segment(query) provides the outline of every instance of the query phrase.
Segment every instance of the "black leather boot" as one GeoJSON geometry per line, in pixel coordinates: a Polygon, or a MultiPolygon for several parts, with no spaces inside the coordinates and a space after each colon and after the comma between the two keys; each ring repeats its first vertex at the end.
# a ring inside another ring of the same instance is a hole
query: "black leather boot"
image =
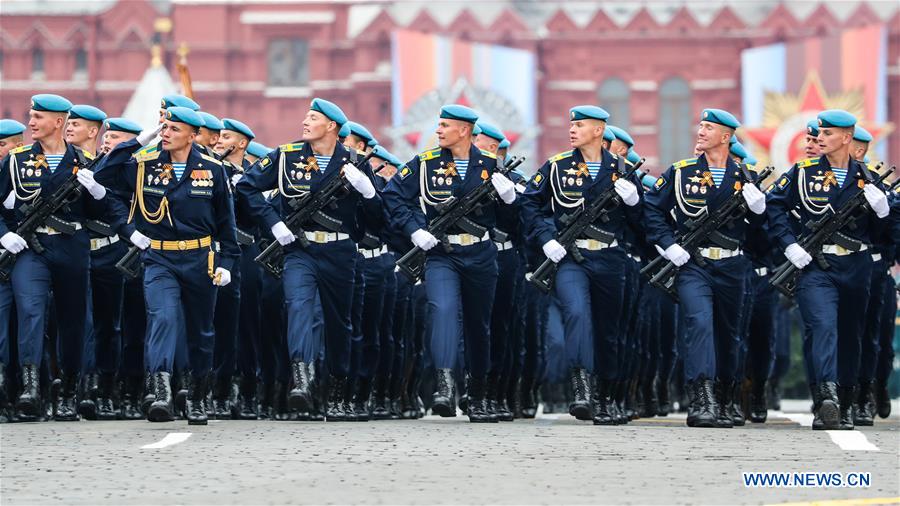
{"type": "Polygon", "coordinates": [[[688,410],[687,423],[688,427],[697,427],[710,428],[719,426],[717,420],[718,408],[715,397],[714,388],[714,383],[712,379],[701,377],[686,385],[688,391],[688,395],[691,399],[688,410]]]}
{"type": "Polygon", "coordinates": [[[732,391],[731,384],[720,380],[716,380],[714,388],[715,394],[715,400],[718,408],[716,412],[717,426],[721,428],[733,428],[733,419],[731,415],[732,397],[732,391]]]}
{"type": "Polygon", "coordinates": [[[325,416],[327,422],[340,422],[347,421],[347,414],[345,410],[345,391],[346,378],[332,375],[329,380],[329,390],[327,410],[325,416]]]}
{"type": "Polygon", "coordinates": [[[298,360],[294,360],[291,365],[291,375],[292,383],[290,392],[288,398],[290,408],[298,412],[309,412],[311,408],[311,400],[312,394],[310,388],[310,378],[309,365],[298,360]]]}
{"type": "Polygon", "coordinates": [[[273,385],[273,419],[277,421],[290,421],[290,410],[287,398],[287,391],[284,383],[276,380],[273,385]]]}
{"type": "Polygon", "coordinates": [[[255,376],[242,376],[240,386],[239,407],[239,419],[244,420],[257,420],[259,417],[258,412],[257,381],[255,376]]]}
{"type": "Polygon", "coordinates": [[[230,377],[226,376],[224,377],[216,378],[212,391],[213,411],[216,420],[227,420],[232,419],[231,394],[232,386],[230,377]]]}
{"type": "Polygon", "coordinates": [[[857,393],[855,401],[855,408],[853,416],[853,421],[855,425],[862,426],[872,426],[874,423],[874,411],[875,403],[873,390],[871,381],[861,381],[857,393]]]}
{"type": "Polygon", "coordinates": [[[657,378],[656,382],[657,404],[657,409],[656,416],[665,417],[670,413],[672,409],[669,396],[669,386],[668,379],[661,378],[657,378]]]}
{"type": "Polygon", "coordinates": [[[346,403],[344,407],[346,421],[353,422],[359,421],[355,410],[353,407],[353,397],[359,377],[354,376],[350,376],[345,382],[341,401],[346,403]]]}
{"type": "Polygon", "coordinates": [[[498,392],[498,376],[495,374],[490,374],[486,377],[484,395],[484,406],[486,411],[492,422],[499,421],[498,402],[497,394],[498,392]]]}
{"type": "Polygon", "coordinates": [[[35,419],[42,415],[42,407],[39,374],[39,369],[37,365],[22,365],[22,393],[18,398],[16,405],[16,409],[19,416],[28,420],[35,419]]]}
{"type": "Polygon", "coordinates": [[[155,393],[155,400],[150,406],[148,412],[148,420],[152,422],[167,422],[175,420],[173,411],[174,405],[174,401],[171,380],[171,374],[167,372],[158,372],[152,375],[153,381],[153,390],[155,393]]]}
{"type": "Polygon", "coordinates": [[[372,385],[372,379],[361,377],[357,379],[356,386],[356,390],[353,394],[353,400],[352,409],[355,415],[356,421],[365,422],[369,421],[370,415],[368,408],[368,402],[371,395],[372,385]]]}
{"type": "Polygon", "coordinates": [[[205,374],[193,375],[189,384],[187,400],[187,413],[186,415],[189,425],[208,425],[208,418],[206,410],[206,399],[208,391],[208,381],[209,375],[205,374]]]}
{"type": "Polygon", "coordinates": [[[146,373],[143,380],[142,397],[140,404],[140,407],[145,416],[149,413],[149,409],[151,405],[156,399],[156,386],[154,378],[152,374],[146,373]]]}
{"type": "Polygon", "coordinates": [[[582,368],[572,368],[570,372],[570,379],[573,396],[573,401],[569,407],[569,414],[579,420],[592,420],[591,403],[591,396],[589,384],[591,380],[586,370],[582,368]]]}
{"type": "Polygon", "coordinates": [[[752,423],[765,423],[767,419],[767,401],[766,397],[767,383],[754,378],[751,386],[750,409],[749,417],[752,423]]]}
{"type": "Polygon", "coordinates": [[[77,407],[77,414],[87,420],[96,420],[98,408],[97,403],[99,388],[99,375],[95,373],[91,373],[83,376],[81,386],[81,393],[77,407]]]}
{"type": "MultiPolygon", "coordinates": [[[[56,398],[56,402],[54,418],[55,421],[79,421],[79,416],[77,410],[78,406],[76,398],[76,394],[78,383],[78,375],[76,374],[61,371],[62,384],[56,398]]],[[[96,417],[96,410],[93,415],[96,417]]]]}
{"type": "Polygon", "coordinates": [[[186,417],[186,407],[188,391],[191,378],[183,371],[176,371],[172,379],[173,407],[176,414],[181,417],[186,417]]]}
{"type": "Polygon", "coordinates": [[[495,411],[499,421],[508,422],[514,421],[514,417],[513,412],[509,409],[508,398],[509,394],[508,390],[508,379],[502,375],[498,377],[498,378],[495,390],[495,411]]]}
{"type": "Polygon", "coordinates": [[[737,381],[732,381],[730,386],[731,391],[729,411],[733,422],[733,426],[745,426],[745,418],[741,404],[742,383],[737,381]]]}
{"type": "Polygon", "coordinates": [[[539,389],[535,384],[533,380],[528,378],[523,377],[520,386],[520,401],[522,413],[522,418],[528,419],[532,419],[536,416],[538,401],[538,393],[539,389]]]}
{"type": "Polygon", "coordinates": [[[814,418],[812,426],[812,430],[836,430],[840,428],[841,415],[839,405],[837,385],[833,382],[827,382],[820,384],[811,386],[815,393],[813,401],[814,411],[814,418]]]}
{"type": "Polygon", "coordinates": [[[379,374],[375,378],[373,385],[372,399],[371,400],[372,411],[371,415],[373,420],[387,420],[390,416],[388,406],[389,401],[388,396],[388,391],[389,377],[383,374],[379,374]]]}
{"type": "Polygon", "coordinates": [[[648,418],[656,416],[659,408],[655,388],[655,378],[651,378],[642,380],[639,387],[642,394],[642,401],[641,410],[639,414],[641,418],[648,418]]]}
{"type": "Polygon", "coordinates": [[[592,419],[594,425],[617,425],[617,422],[610,412],[610,406],[613,401],[611,394],[611,382],[606,380],[597,379],[593,391],[593,402],[592,419]]]}
{"type": "Polygon", "coordinates": [[[452,369],[438,369],[436,372],[436,381],[435,390],[432,407],[432,412],[442,417],[456,417],[455,395],[454,391],[455,385],[455,381],[452,369]]]}
{"type": "Polygon", "coordinates": [[[845,387],[842,386],[838,387],[838,393],[840,413],[840,422],[839,426],[840,430],[854,430],[854,415],[856,396],[856,385],[845,387]]]}
{"type": "Polygon", "coordinates": [[[136,377],[132,376],[126,378],[123,383],[121,400],[120,405],[120,418],[124,420],[139,420],[145,417],[144,413],[140,410],[140,404],[143,396],[144,380],[139,376],[136,377]]]}
{"type": "Polygon", "coordinates": [[[876,380],[875,389],[875,399],[877,414],[880,418],[885,419],[889,417],[891,412],[891,401],[886,380],[882,380],[876,380]]]}
{"type": "Polygon", "coordinates": [[[468,413],[469,421],[473,423],[494,423],[498,422],[497,416],[488,411],[487,389],[487,377],[470,377],[468,387],[469,400],[468,413]]]}
{"type": "Polygon", "coordinates": [[[625,407],[625,401],[628,383],[626,380],[618,380],[613,383],[614,387],[613,393],[616,419],[618,424],[627,424],[630,420],[625,407]]]}
{"type": "Polygon", "coordinates": [[[97,418],[100,420],[116,420],[118,416],[114,401],[115,383],[115,379],[113,375],[109,373],[100,374],[98,397],[97,398],[97,418]]]}
{"type": "Polygon", "coordinates": [[[261,390],[259,412],[258,418],[261,420],[270,420],[274,419],[274,400],[275,384],[274,382],[266,383],[265,382],[261,384],[261,390]]]}

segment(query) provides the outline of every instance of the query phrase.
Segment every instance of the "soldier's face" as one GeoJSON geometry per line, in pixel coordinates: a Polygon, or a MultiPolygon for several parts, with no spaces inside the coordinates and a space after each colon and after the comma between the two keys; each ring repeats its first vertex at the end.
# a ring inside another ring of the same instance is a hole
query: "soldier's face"
{"type": "Polygon", "coordinates": [[[858,161],[863,161],[868,151],[868,147],[869,143],[853,140],[851,144],[851,157],[858,161]]]}
{"type": "Polygon", "coordinates": [[[367,142],[353,134],[349,134],[345,139],[343,143],[344,146],[353,149],[360,151],[366,151],[367,147],[367,142]]]}
{"type": "Polygon", "coordinates": [[[190,146],[194,142],[197,135],[193,127],[184,123],[168,120],[166,120],[160,134],[162,138],[162,146],[164,150],[171,151],[178,151],[190,146]]]}
{"type": "Polygon", "coordinates": [[[16,135],[14,136],[8,137],[0,139],[0,159],[5,158],[9,151],[24,144],[24,140],[22,135],[16,135]]]}
{"type": "Polygon", "coordinates": [[[223,130],[218,137],[217,143],[215,144],[214,149],[217,153],[223,153],[230,148],[235,148],[235,150],[245,150],[249,141],[245,135],[229,130],[223,130]]]}
{"type": "Polygon", "coordinates": [[[806,134],[805,141],[804,151],[807,158],[812,158],[819,157],[821,153],[821,150],[819,146],[817,136],[807,135],[806,134]]]}
{"type": "Polygon", "coordinates": [[[86,121],[80,118],[67,120],[65,134],[65,138],[68,143],[78,145],[89,141],[96,138],[99,131],[99,126],[94,122],[86,121]]]}
{"type": "Polygon", "coordinates": [[[614,154],[621,156],[626,156],[628,151],[628,146],[623,142],[617,139],[612,141],[609,150],[614,154]]]}
{"type": "Polygon", "coordinates": [[[211,148],[215,146],[218,140],[219,133],[208,129],[204,127],[200,127],[199,132],[196,136],[195,142],[202,146],[210,147],[211,148]]]}
{"type": "Polygon", "coordinates": [[[104,133],[102,142],[101,151],[108,153],[109,152],[121,143],[136,137],[136,134],[118,131],[109,131],[104,133]]]}
{"type": "Polygon", "coordinates": [[[56,135],[63,128],[68,114],[52,112],[31,110],[29,113],[29,119],[28,126],[33,140],[42,140],[56,135]]]}
{"type": "Polygon", "coordinates": [[[838,151],[844,147],[849,145],[852,140],[853,130],[846,128],[820,127],[819,134],[817,138],[821,155],[827,155],[838,151]]]}
{"type": "Polygon", "coordinates": [[[708,121],[701,121],[698,129],[697,138],[697,147],[702,151],[707,151],[723,144],[729,143],[732,132],[725,127],[708,121]]]}
{"type": "Polygon", "coordinates": [[[579,148],[596,141],[597,139],[601,139],[601,143],[606,124],[599,120],[586,119],[584,120],[576,120],[570,122],[569,136],[570,144],[573,148],[579,148]]]}
{"type": "Polygon", "coordinates": [[[317,111],[309,110],[303,122],[303,139],[309,141],[321,139],[331,130],[336,130],[336,123],[328,118],[323,114],[317,111]]]}
{"type": "Polygon", "coordinates": [[[472,124],[456,120],[440,118],[436,131],[439,147],[446,148],[455,145],[464,139],[471,139],[472,124]]]}
{"type": "Polygon", "coordinates": [[[480,149],[488,151],[492,153],[497,154],[499,143],[496,139],[483,134],[478,134],[480,135],[476,136],[474,144],[480,149]]]}

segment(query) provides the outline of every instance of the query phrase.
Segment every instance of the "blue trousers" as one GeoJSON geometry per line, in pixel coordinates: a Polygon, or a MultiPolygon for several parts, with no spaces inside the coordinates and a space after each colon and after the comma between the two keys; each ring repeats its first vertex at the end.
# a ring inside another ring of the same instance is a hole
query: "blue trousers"
{"type": "Polygon", "coordinates": [[[381,362],[382,353],[390,355],[393,351],[392,343],[389,335],[384,339],[386,347],[382,350],[382,320],[385,314],[385,300],[389,279],[394,276],[392,256],[382,255],[374,258],[366,259],[360,255],[357,265],[358,272],[357,279],[361,284],[361,308],[359,322],[359,335],[354,334],[353,358],[353,375],[361,378],[370,379],[375,375],[381,362]]]}
{"type": "Polygon", "coordinates": [[[796,297],[804,325],[804,338],[808,340],[810,370],[812,383],[835,382],[847,387],[857,384],[861,341],[865,323],[864,317],[869,294],[872,260],[868,251],[844,256],[826,255],[830,268],[824,271],[815,261],[803,270],[798,281],[796,297]]]}
{"type": "Polygon", "coordinates": [[[284,302],[284,290],[282,280],[274,278],[263,270],[262,275],[261,304],[260,308],[261,314],[260,326],[261,340],[261,351],[259,356],[260,374],[264,383],[271,384],[276,380],[286,383],[290,376],[290,359],[287,347],[286,331],[287,327],[287,314],[284,302]]]}
{"type": "Polygon", "coordinates": [[[384,282],[382,295],[380,326],[378,330],[379,348],[378,360],[375,373],[386,377],[390,377],[397,351],[396,339],[394,333],[394,327],[395,307],[398,296],[398,281],[394,269],[395,255],[389,252],[381,256],[384,276],[384,282]]]}
{"type": "Polygon", "coordinates": [[[91,292],[91,332],[89,340],[93,342],[94,349],[90,351],[96,359],[96,365],[98,373],[115,375],[119,368],[122,346],[122,318],[124,291],[124,279],[121,273],[115,268],[115,264],[125,255],[127,248],[124,242],[120,241],[91,252],[90,286],[91,292]]]}
{"type": "Polygon", "coordinates": [[[735,379],[737,364],[736,354],[739,343],[740,326],[746,276],[749,264],[743,255],[725,259],[707,262],[706,267],[700,267],[692,260],[683,266],[678,274],[677,287],[680,302],[679,309],[682,344],[679,348],[683,357],[685,381],[691,381],[701,378],[713,379],[718,378],[727,382],[735,379]]]}
{"type": "MultiPolygon", "coordinates": [[[[566,333],[561,305],[556,295],[550,295],[546,317],[544,341],[545,365],[545,378],[548,383],[556,383],[567,380],[568,375],[568,366],[566,333]]],[[[593,353],[587,353],[583,358],[592,365],[593,353]]]]}
{"type": "Polygon", "coordinates": [[[561,309],[565,336],[567,365],[571,368],[581,366],[604,380],[616,380],[619,374],[618,351],[621,328],[625,321],[623,307],[626,278],[626,262],[630,261],[621,248],[609,248],[598,251],[583,251],[584,261],[579,264],[567,257],[561,262],[555,281],[555,292],[561,309]]]}
{"type": "Polygon", "coordinates": [[[10,367],[10,338],[12,330],[14,300],[12,287],[10,283],[0,281],[0,363],[10,367]]]}
{"type": "MultiPolygon", "coordinates": [[[[254,259],[259,253],[258,242],[250,245],[241,245],[241,251],[240,270],[241,274],[240,293],[240,302],[237,350],[237,365],[243,377],[257,377],[258,371],[263,362],[266,351],[262,349],[261,334],[261,308],[262,268],[254,259]]],[[[277,307],[281,308],[283,304],[279,303],[277,307]]]]}
{"type": "Polygon", "coordinates": [[[147,313],[146,363],[150,373],[163,372],[172,372],[176,364],[176,347],[182,342],[189,358],[184,366],[190,369],[194,375],[208,374],[212,368],[215,335],[213,321],[217,290],[207,272],[207,249],[178,252],[148,250],[144,255],[144,289],[147,313]]]}
{"type": "Polygon", "coordinates": [[[215,336],[214,340],[213,369],[216,381],[221,382],[227,382],[234,375],[240,315],[242,303],[241,299],[242,285],[242,258],[238,258],[235,262],[231,273],[232,279],[228,285],[218,288],[216,299],[214,322],[215,336]]]}
{"type": "Polygon", "coordinates": [[[39,255],[28,249],[20,253],[12,270],[11,279],[17,314],[18,329],[19,365],[39,365],[42,359],[47,310],[52,296],[55,301],[58,327],[58,357],[60,369],[68,373],[79,373],[81,368],[86,325],[90,257],[88,234],[83,230],[71,235],[38,236],[46,251],[39,255]]]}
{"type": "Polygon", "coordinates": [[[864,382],[872,381],[874,377],[880,349],[881,321],[885,297],[883,287],[886,278],[890,278],[887,264],[882,260],[873,263],[873,268],[871,274],[869,297],[866,309],[864,330],[861,342],[859,381],[864,382]]]}
{"type": "Polygon", "coordinates": [[[895,320],[897,309],[897,292],[895,289],[894,279],[890,276],[886,276],[882,281],[880,288],[883,293],[884,302],[882,306],[882,313],[880,318],[879,341],[879,353],[876,365],[875,379],[883,382],[887,382],[893,368],[895,353],[893,344],[896,329],[895,320]]]}
{"type": "Polygon", "coordinates": [[[321,337],[314,329],[317,308],[316,297],[320,297],[321,303],[320,315],[324,323],[324,349],[326,365],[331,374],[341,377],[347,377],[350,367],[351,329],[350,315],[354,286],[354,266],[357,253],[355,244],[350,239],[324,244],[311,244],[306,248],[288,252],[284,264],[284,292],[288,326],[287,331],[287,344],[290,360],[298,360],[309,363],[313,362],[322,350],[321,337]]]}
{"type": "Polygon", "coordinates": [[[749,369],[745,375],[757,382],[765,382],[772,374],[775,352],[775,331],[776,309],[778,298],[776,289],[770,284],[768,275],[759,277],[754,270],[751,276],[751,283],[754,299],[749,324],[749,330],[747,336],[748,360],[749,369]]]}
{"type": "MultiPolygon", "coordinates": [[[[552,297],[545,294],[539,289],[530,283],[524,283],[523,288],[525,303],[524,328],[524,346],[522,362],[522,380],[528,384],[533,382],[538,383],[548,380],[546,355],[548,328],[548,316],[552,302],[552,297]]],[[[559,328],[559,334],[562,340],[562,327],[560,323],[559,328]]],[[[557,317],[557,321],[561,322],[561,318],[557,317]]],[[[558,308],[555,313],[559,316],[558,308]]]]}
{"type": "Polygon", "coordinates": [[[509,360],[508,356],[511,352],[510,345],[512,338],[511,329],[514,321],[513,314],[519,270],[520,257],[515,249],[508,249],[497,253],[498,274],[491,319],[491,373],[501,375],[506,364],[509,360]]]}
{"type": "Polygon", "coordinates": [[[145,362],[145,349],[147,322],[147,314],[143,290],[143,277],[125,280],[124,285],[122,325],[122,359],[119,372],[121,376],[141,377],[147,369],[145,362]]]}
{"type": "Polygon", "coordinates": [[[493,243],[486,241],[469,246],[456,246],[453,252],[448,254],[441,251],[430,253],[426,261],[425,282],[430,328],[432,358],[436,369],[455,368],[459,351],[459,344],[464,335],[466,364],[472,377],[486,376],[490,367],[490,333],[491,313],[497,279],[497,250],[493,243]]]}

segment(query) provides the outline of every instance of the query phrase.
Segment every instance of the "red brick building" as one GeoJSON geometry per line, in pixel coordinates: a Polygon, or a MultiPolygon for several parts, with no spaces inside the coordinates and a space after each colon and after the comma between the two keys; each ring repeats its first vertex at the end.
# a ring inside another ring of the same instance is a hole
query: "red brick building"
{"type": "MultiPolygon", "coordinates": [[[[272,145],[299,138],[299,124],[309,99],[317,95],[337,101],[354,119],[369,126],[378,137],[389,139],[391,90],[391,30],[402,28],[450,35],[466,40],[501,44],[535,51],[538,63],[538,117],[542,131],[538,147],[540,157],[566,148],[565,113],[573,103],[599,103],[612,112],[616,123],[630,130],[651,168],[689,154],[698,111],[707,105],[741,111],[741,51],[752,46],[830,33],[849,27],[885,22],[889,28],[888,85],[889,122],[900,125],[900,9],[894,1],[850,2],[703,1],[578,3],[512,0],[483,1],[215,0],[5,0],[0,15],[0,115],[22,119],[31,93],[59,92],[77,103],[93,103],[113,115],[121,114],[148,65],[155,37],[161,38],[165,64],[177,82],[176,49],[186,42],[195,98],[212,114],[245,119],[264,143],[272,145]],[[172,30],[155,35],[156,19],[170,18],[172,30]]],[[[888,140],[891,161],[900,157],[900,135],[895,131],[888,140]]]]}

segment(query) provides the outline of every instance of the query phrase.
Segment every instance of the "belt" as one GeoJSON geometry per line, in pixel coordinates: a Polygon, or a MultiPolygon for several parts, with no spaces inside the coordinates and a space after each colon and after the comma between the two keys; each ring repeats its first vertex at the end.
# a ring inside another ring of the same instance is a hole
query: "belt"
{"type": "Polygon", "coordinates": [[[382,255],[387,253],[387,246],[382,246],[381,248],[371,249],[359,249],[359,253],[366,259],[371,259],[376,258],[382,255]]]}
{"type": "Polygon", "coordinates": [[[872,260],[876,262],[881,261],[882,259],[882,255],[879,253],[873,253],[872,256],[872,260]]]}
{"type": "Polygon", "coordinates": [[[209,247],[212,243],[210,235],[199,239],[195,239],[174,241],[170,241],[150,240],[150,248],[155,250],[172,251],[183,251],[199,249],[205,247],[209,247]]]}
{"type": "Polygon", "coordinates": [[[699,251],[702,257],[712,260],[716,260],[734,257],[742,254],[742,250],[739,249],[731,250],[718,247],[711,247],[707,248],[701,248],[699,251]]]}
{"type": "Polygon", "coordinates": [[[91,251],[96,251],[105,247],[112,244],[116,243],[120,240],[118,236],[112,236],[110,237],[106,237],[91,239],[90,247],[91,251]]]}
{"type": "Polygon", "coordinates": [[[838,256],[845,256],[853,254],[858,252],[865,251],[869,248],[864,243],[858,251],[850,250],[842,246],[834,244],[827,244],[822,246],[822,253],[827,254],[838,256]]]}
{"type": "Polygon", "coordinates": [[[614,247],[618,246],[617,240],[614,240],[610,243],[606,243],[598,240],[592,239],[577,239],[575,242],[576,247],[580,249],[584,249],[590,251],[596,251],[614,247]]]}
{"type": "Polygon", "coordinates": [[[494,241],[495,244],[498,250],[499,251],[503,251],[513,249],[514,245],[513,245],[512,241],[500,242],[494,241]]]}
{"type": "Polygon", "coordinates": [[[758,268],[754,269],[756,273],[759,277],[763,277],[767,275],[768,271],[766,267],[760,267],[762,268],[758,268]]]}
{"type": "Polygon", "coordinates": [[[446,236],[450,245],[457,245],[466,246],[482,242],[489,239],[489,233],[485,231],[485,234],[481,237],[466,233],[450,235],[446,236]]]}
{"type": "Polygon", "coordinates": [[[313,231],[305,231],[304,234],[308,241],[320,244],[328,243],[350,239],[349,234],[337,232],[313,231]]]}
{"type": "MultiPolygon", "coordinates": [[[[36,228],[34,232],[47,235],[58,235],[64,233],[51,227],[45,226],[41,226],[36,228]]],[[[78,222],[71,222],[71,224],[75,230],[82,230],[82,224],[78,222]]]]}

